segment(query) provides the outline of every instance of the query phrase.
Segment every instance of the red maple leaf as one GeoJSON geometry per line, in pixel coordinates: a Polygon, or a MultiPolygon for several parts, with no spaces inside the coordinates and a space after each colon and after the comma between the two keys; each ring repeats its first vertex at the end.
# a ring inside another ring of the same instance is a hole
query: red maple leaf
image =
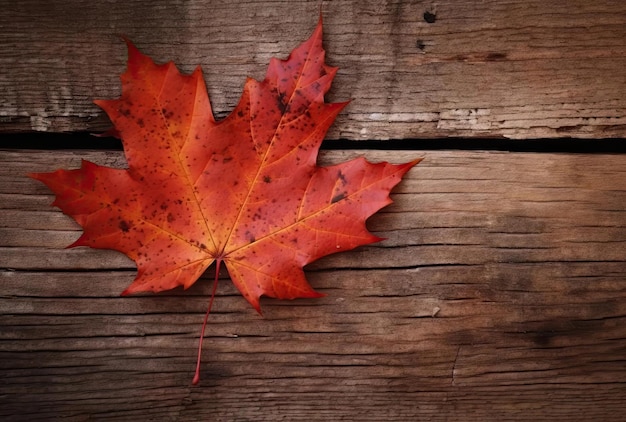
{"type": "Polygon", "coordinates": [[[321,19],[312,36],[293,51],[287,60],[272,59],[264,81],[247,80],[239,103],[228,117],[218,123],[214,119],[200,68],[190,75],[181,75],[172,62],[158,66],[128,41],[128,70],[121,76],[122,92],[120,99],[95,101],[108,114],[123,142],[129,169],[114,169],[83,161],[80,169],[31,174],[56,193],[54,205],[75,219],[83,228],[83,234],[71,245],[118,250],[135,261],[138,271],[135,280],[122,294],[146,291],[158,292],[179,286],[190,287],[212,263],[216,262],[216,281],[220,265],[224,263],[234,284],[258,312],[260,295],[284,299],[321,296],[306,281],[302,267],[323,256],[381,240],[366,229],[365,220],[390,202],[389,191],[418,160],[400,165],[385,163],[372,164],[361,158],[329,167],[316,166],[318,150],[328,128],[347,103],[325,103],[324,98],[337,69],[324,64],[321,19]]]}

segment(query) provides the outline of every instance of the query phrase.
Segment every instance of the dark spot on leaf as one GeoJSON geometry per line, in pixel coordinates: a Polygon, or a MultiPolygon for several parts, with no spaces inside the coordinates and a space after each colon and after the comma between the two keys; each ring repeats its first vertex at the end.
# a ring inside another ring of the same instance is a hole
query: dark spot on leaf
{"type": "Polygon", "coordinates": [[[344,186],[348,183],[346,178],[344,174],[340,171],[339,171],[337,176],[339,180],[341,180],[342,185],[344,186]]]}
{"type": "Polygon", "coordinates": [[[345,191],[333,197],[330,204],[335,203],[343,199],[347,196],[345,191]]]}
{"type": "Polygon", "coordinates": [[[264,182],[267,183],[271,183],[271,177],[269,176],[264,176],[263,179],[264,182]]]}
{"type": "Polygon", "coordinates": [[[172,213],[168,213],[167,217],[167,221],[170,223],[171,223],[176,220],[175,219],[175,218],[172,213]]]}
{"type": "Polygon", "coordinates": [[[160,209],[162,210],[166,210],[168,207],[167,203],[163,203],[160,205],[160,209]]]}
{"type": "Polygon", "coordinates": [[[285,93],[279,92],[277,98],[277,104],[278,108],[282,114],[285,114],[288,108],[286,103],[285,101],[285,97],[286,97],[285,93]]]}
{"type": "Polygon", "coordinates": [[[130,230],[130,226],[129,223],[124,220],[121,220],[119,223],[118,227],[122,230],[122,232],[126,233],[130,230]]]}
{"type": "Polygon", "coordinates": [[[138,126],[142,128],[145,127],[145,123],[143,119],[141,118],[140,117],[137,121],[138,126]]]}

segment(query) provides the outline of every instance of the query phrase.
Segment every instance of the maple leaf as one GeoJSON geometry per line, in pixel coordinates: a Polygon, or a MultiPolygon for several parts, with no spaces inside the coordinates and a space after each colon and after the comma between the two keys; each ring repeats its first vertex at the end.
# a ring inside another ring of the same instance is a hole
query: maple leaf
{"type": "Polygon", "coordinates": [[[83,161],[80,169],[30,174],[57,193],[53,204],[72,217],[83,227],[83,234],[71,245],[118,250],[131,258],[137,264],[137,277],[122,295],[146,291],[158,292],[180,286],[188,288],[216,261],[216,278],[221,263],[225,263],[232,281],[252,306],[260,312],[259,298],[263,295],[283,299],[321,296],[306,280],[302,267],[324,256],[381,240],[367,230],[364,220],[391,202],[389,192],[419,159],[405,164],[371,163],[362,158],[327,167],[316,166],[319,147],[330,125],[347,103],[325,103],[324,98],[338,69],[324,64],[321,18],[312,36],[292,52],[287,60],[271,59],[265,80],[247,79],[239,104],[223,121],[215,122],[200,67],[190,75],[181,75],[172,62],[157,65],[127,40],[129,54],[127,70],[121,77],[122,93],[119,99],[95,101],[108,114],[123,143],[129,169],[114,169],[83,161]]]}

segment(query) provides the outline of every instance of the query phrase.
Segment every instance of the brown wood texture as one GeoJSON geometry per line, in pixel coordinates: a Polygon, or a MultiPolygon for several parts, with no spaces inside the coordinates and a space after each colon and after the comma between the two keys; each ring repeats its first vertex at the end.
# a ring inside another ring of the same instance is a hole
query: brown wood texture
{"type": "Polygon", "coordinates": [[[118,297],[135,275],[133,263],[119,253],[82,248],[62,249],[81,233],[75,223],[50,205],[52,195],[45,186],[24,176],[27,172],[79,166],[81,156],[104,165],[123,166],[121,152],[2,151],[0,157],[0,416],[4,420],[62,420],[291,421],[403,421],[622,420],[626,409],[626,175],[624,156],[469,152],[336,151],[322,153],[323,164],[362,154],[373,160],[406,161],[417,156],[426,157],[393,192],[394,203],[369,220],[369,228],[388,240],[320,260],[307,268],[307,276],[315,288],[327,294],[323,299],[290,301],[262,300],[264,317],[259,316],[236,291],[223,273],[205,342],[200,386],[191,386],[198,335],[209,294],[210,271],[187,291],[178,290],[156,295],[118,297]]]}
{"type": "Polygon", "coordinates": [[[313,31],[321,4],[325,20],[325,41],[330,65],[341,67],[329,98],[336,100],[354,99],[329,133],[328,139],[372,140],[438,137],[545,138],[573,137],[586,138],[626,137],[626,2],[610,0],[511,0],[389,1],[373,0],[221,1],[175,0],[100,1],[82,0],[52,1],[30,0],[0,0],[0,132],[61,131],[98,131],[107,129],[110,123],[92,102],[93,98],[113,98],[119,94],[118,75],[124,70],[125,47],[118,34],[125,34],[157,61],[174,60],[186,72],[202,64],[216,115],[223,118],[237,103],[246,75],[261,79],[271,56],[284,57],[313,31]]]}

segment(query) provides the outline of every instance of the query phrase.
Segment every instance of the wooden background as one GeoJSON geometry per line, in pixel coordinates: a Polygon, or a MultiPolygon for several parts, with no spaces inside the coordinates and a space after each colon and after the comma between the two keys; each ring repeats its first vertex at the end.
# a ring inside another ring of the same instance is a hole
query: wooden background
{"type": "Polygon", "coordinates": [[[0,257],[0,419],[12,421],[56,420],[365,421],[523,421],[528,420],[623,421],[626,407],[626,157],[621,153],[626,131],[626,3],[617,1],[323,1],[328,63],[341,67],[329,100],[353,99],[331,130],[327,139],[343,141],[347,148],[323,151],[320,160],[323,165],[363,154],[372,161],[404,162],[421,155],[424,159],[393,192],[394,203],[369,220],[369,229],[388,240],[323,259],[307,267],[308,279],[326,298],[290,301],[262,300],[263,317],[256,314],[223,275],[205,340],[201,385],[191,386],[197,338],[208,298],[210,271],[188,291],[119,298],[136,273],[133,263],[118,252],[63,248],[81,234],[76,224],[50,204],[54,196],[44,186],[24,174],[78,166],[81,158],[116,167],[125,166],[121,151],[54,149],[64,146],[62,132],[79,138],[87,148],[98,143],[82,132],[104,130],[110,125],[91,100],[119,96],[119,74],[124,70],[125,48],[117,34],[126,34],[145,52],[160,61],[173,60],[186,72],[201,63],[216,114],[223,118],[237,101],[246,75],[261,78],[270,56],[283,57],[310,34],[317,20],[320,1],[14,1],[0,0],[0,257]],[[564,137],[560,151],[544,152],[495,151],[564,137]],[[434,146],[444,139],[466,139],[468,150],[420,150],[425,141],[434,146]],[[381,141],[394,138],[393,149],[358,150],[360,140],[381,141]],[[580,138],[610,151],[572,154],[580,138]],[[44,140],[45,150],[19,149],[31,136],[44,140]],[[493,145],[493,149],[473,150],[473,145],[493,145]]]}
{"type": "Polygon", "coordinates": [[[94,131],[108,129],[108,123],[91,100],[119,96],[118,76],[125,67],[126,50],[118,35],[125,34],[157,61],[174,60],[183,70],[190,71],[197,65],[202,65],[216,115],[224,116],[238,101],[246,76],[262,78],[271,56],[284,57],[313,31],[321,3],[325,20],[325,41],[329,64],[340,67],[329,100],[355,99],[328,134],[329,139],[405,139],[431,137],[541,138],[546,137],[626,137],[626,5],[623,1],[487,0],[410,1],[406,0],[328,1],[254,1],[164,0],[114,1],[69,0],[52,2],[0,0],[0,90],[3,99],[0,110],[4,131],[94,131]]]}

